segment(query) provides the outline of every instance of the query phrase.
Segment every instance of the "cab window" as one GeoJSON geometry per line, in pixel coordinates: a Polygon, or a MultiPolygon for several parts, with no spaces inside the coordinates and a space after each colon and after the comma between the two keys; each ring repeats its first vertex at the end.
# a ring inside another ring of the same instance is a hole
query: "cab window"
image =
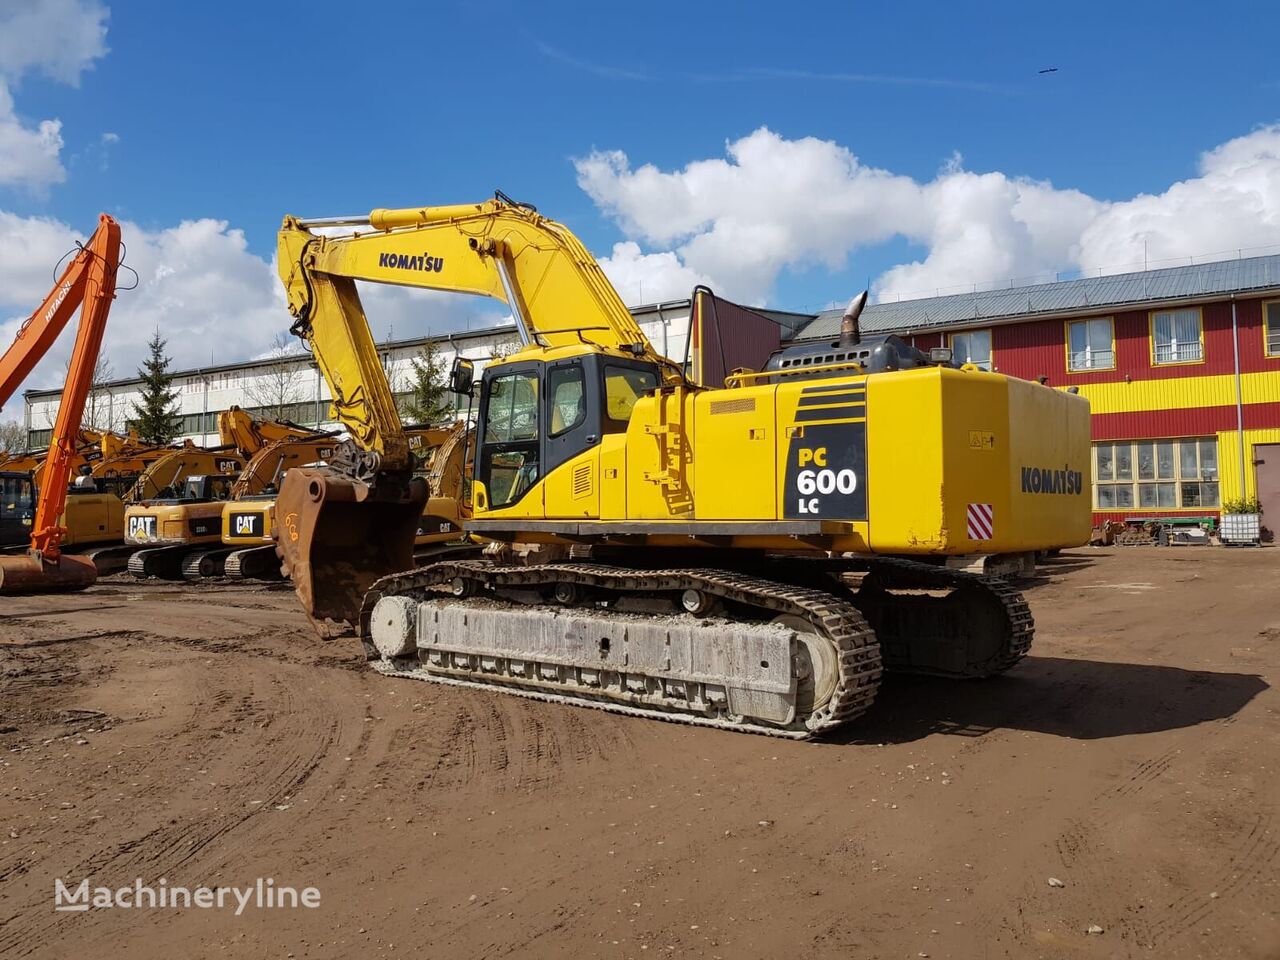
{"type": "Polygon", "coordinates": [[[655,370],[618,366],[606,364],[604,369],[605,395],[606,432],[621,432],[625,429],[637,401],[658,387],[658,376],[655,370]]]}
{"type": "Polygon", "coordinates": [[[550,436],[554,437],[566,432],[581,424],[586,419],[584,379],[581,364],[575,364],[551,369],[548,375],[548,392],[550,396],[550,436]]]}
{"type": "Polygon", "coordinates": [[[33,516],[33,507],[32,503],[33,493],[31,481],[24,477],[0,477],[0,519],[13,520],[30,520],[33,516]]]}
{"type": "Polygon", "coordinates": [[[524,371],[495,377],[488,385],[486,416],[478,476],[485,484],[491,508],[499,508],[513,504],[535,485],[540,475],[539,462],[540,443],[538,421],[539,383],[537,371],[524,371]]]}
{"type": "Polygon", "coordinates": [[[538,380],[535,372],[523,372],[496,377],[491,381],[485,429],[485,441],[498,443],[518,441],[534,441],[538,440],[537,427],[538,380]]]}

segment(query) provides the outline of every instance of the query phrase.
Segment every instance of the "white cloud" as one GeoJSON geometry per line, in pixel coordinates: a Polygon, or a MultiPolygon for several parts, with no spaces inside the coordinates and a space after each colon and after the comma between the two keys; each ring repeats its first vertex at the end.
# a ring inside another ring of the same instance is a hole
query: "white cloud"
{"type": "Polygon", "coordinates": [[[23,2],[8,1],[0,5],[0,74],[14,80],[29,72],[39,72],[54,80],[77,86],[82,73],[107,52],[106,41],[108,9],[96,0],[30,0],[23,2]]]}
{"type": "MultiPolygon", "coordinates": [[[[131,376],[142,360],[148,338],[158,327],[177,369],[232,362],[270,353],[276,337],[287,332],[291,321],[274,264],[249,251],[243,232],[220,220],[200,219],[152,231],[128,222],[120,223],[127,265],[138,273],[137,289],[119,291],[111,311],[103,348],[118,377],[131,376]]],[[[0,350],[7,349],[22,322],[37,307],[53,286],[55,263],[87,235],[55,220],[0,211],[0,263],[4,263],[5,283],[0,288],[0,350]]],[[[393,332],[398,339],[497,325],[506,313],[504,306],[488,300],[374,284],[360,284],[361,295],[375,336],[382,340],[393,332]]],[[[68,328],[23,388],[60,385],[75,335],[68,328]]],[[[122,269],[118,281],[120,287],[131,286],[134,276],[122,269]]]]}
{"type": "MultiPolygon", "coordinates": [[[[63,144],[61,120],[47,118],[29,126],[17,115],[11,89],[26,73],[39,72],[57,81],[77,86],[82,73],[107,52],[105,41],[108,10],[96,0],[38,0],[0,3],[0,187],[19,187],[38,193],[67,178],[61,155],[63,144]]],[[[104,151],[108,143],[119,139],[115,134],[104,134],[99,148],[104,151]]]]}
{"type": "Polygon", "coordinates": [[[1201,156],[1198,177],[1173,184],[1162,195],[1140,195],[1128,201],[1112,204],[1081,232],[1078,261],[1084,268],[1130,264],[1212,254],[1227,254],[1239,249],[1280,244],[1280,125],[1264,127],[1216,147],[1201,156]]]}
{"type": "Polygon", "coordinates": [[[14,104],[5,80],[0,77],[0,187],[19,186],[37,191],[65,180],[65,171],[60,158],[63,141],[61,134],[61,122],[57,120],[45,120],[32,127],[26,126],[14,113],[14,104]]]}
{"type": "Polygon", "coordinates": [[[674,252],[666,252],[645,254],[636,242],[626,241],[615,244],[609,257],[599,258],[599,263],[622,298],[629,305],[646,304],[687,297],[695,285],[708,283],[707,278],[681,263],[674,252]]]}
{"type": "Polygon", "coordinates": [[[846,146],[813,138],[790,140],[764,128],[726,145],[726,157],[693,161],[680,170],[663,171],[648,163],[633,170],[625,153],[597,151],[575,162],[580,185],[631,239],[657,249],[646,253],[637,243],[623,260],[642,261],[687,289],[682,273],[691,271],[728,296],[754,303],[767,301],[782,271],[819,266],[838,271],[855,251],[901,237],[926,248],[924,258],[886,270],[873,284],[881,297],[918,296],[1070,270],[1121,269],[1147,257],[1152,261],[1280,243],[1280,126],[1269,126],[1224,144],[1202,156],[1199,176],[1173,185],[1160,194],[1111,203],[1045,182],[998,172],[978,173],[965,170],[959,153],[943,161],[935,178],[926,182],[863,164],[846,146]]]}

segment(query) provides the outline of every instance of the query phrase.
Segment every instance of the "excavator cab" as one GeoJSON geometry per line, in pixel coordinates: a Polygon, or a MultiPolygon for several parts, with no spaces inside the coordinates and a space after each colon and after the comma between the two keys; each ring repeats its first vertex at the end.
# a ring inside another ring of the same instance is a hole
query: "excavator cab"
{"type": "MultiPolygon", "coordinates": [[[[515,507],[542,477],[599,444],[604,435],[625,432],[637,400],[657,389],[662,377],[656,364],[593,353],[549,361],[526,361],[490,366],[482,379],[479,429],[480,441],[476,459],[477,509],[484,512],[515,507]]],[[[575,507],[550,502],[529,515],[547,516],[574,515],[575,507]]],[[[582,502],[591,484],[582,479],[569,498],[582,502]]]]}
{"type": "Polygon", "coordinates": [[[29,544],[35,512],[35,489],[30,475],[22,472],[2,472],[0,476],[0,548],[29,544]]]}

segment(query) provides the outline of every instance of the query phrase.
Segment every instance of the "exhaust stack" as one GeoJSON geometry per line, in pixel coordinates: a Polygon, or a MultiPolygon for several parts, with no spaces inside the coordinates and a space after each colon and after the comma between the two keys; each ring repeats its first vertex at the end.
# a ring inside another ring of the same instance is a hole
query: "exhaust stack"
{"type": "Polygon", "coordinates": [[[852,299],[842,317],[841,321],[839,342],[841,346],[855,346],[861,342],[859,318],[866,304],[868,297],[868,291],[864,291],[852,299]]]}

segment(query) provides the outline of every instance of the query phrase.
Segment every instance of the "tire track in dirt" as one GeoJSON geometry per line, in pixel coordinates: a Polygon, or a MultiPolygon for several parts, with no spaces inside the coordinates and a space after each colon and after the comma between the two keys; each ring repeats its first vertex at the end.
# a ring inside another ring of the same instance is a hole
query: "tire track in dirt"
{"type": "MultiPolygon", "coordinates": [[[[121,886],[139,877],[150,883],[162,877],[196,886],[215,874],[217,868],[270,837],[282,824],[272,821],[277,807],[297,804],[296,794],[313,778],[340,735],[338,716],[324,708],[325,697],[295,695],[294,689],[312,684],[316,675],[296,665],[287,674],[231,669],[213,673],[194,657],[186,662],[180,687],[187,710],[157,746],[181,743],[189,763],[209,770],[221,759],[220,739],[235,738],[244,760],[222,774],[212,802],[190,783],[161,782],[149,787],[153,805],[142,804],[135,822],[112,830],[130,833],[125,839],[85,852],[65,875],[70,879],[90,877],[92,885],[121,886]]],[[[67,928],[68,916],[48,910],[48,888],[39,888],[36,902],[9,903],[11,913],[0,922],[0,955],[19,958],[35,952],[67,928]]],[[[76,934],[85,934],[103,915],[92,912],[74,917],[76,934]]],[[[238,659],[227,655],[220,665],[238,659]]],[[[16,863],[8,872],[25,867],[16,863]]]]}
{"type": "Polygon", "coordinates": [[[1201,877],[1202,883],[1166,904],[1147,924],[1147,946],[1157,948],[1183,937],[1201,922],[1222,902],[1273,869],[1280,854],[1280,839],[1275,832],[1274,809],[1268,804],[1249,811],[1236,834],[1239,840],[1226,862],[1201,877]]]}
{"type": "MultiPolygon", "coordinates": [[[[1273,869],[1280,856],[1280,839],[1274,830],[1274,808],[1264,804],[1250,810],[1233,831],[1237,844],[1226,859],[1197,874],[1192,887],[1156,909],[1137,903],[1126,904],[1116,924],[1120,936],[1144,950],[1158,950],[1180,941],[1210,914],[1221,901],[1273,869]]],[[[1141,759],[1122,779],[1099,793],[1081,815],[1070,818],[1053,843],[1061,865],[1071,875],[1073,887],[1094,890],[1114,885],[1127,868],[1123,858],[1109,852],[1097,839],[1098,825],[1110,823],[1173,768],[1181,749],[1170,749],[1141,759]]],[[[1099,904],[1099,908],[1115,910],[1115,904],[1099,904]]]]}

